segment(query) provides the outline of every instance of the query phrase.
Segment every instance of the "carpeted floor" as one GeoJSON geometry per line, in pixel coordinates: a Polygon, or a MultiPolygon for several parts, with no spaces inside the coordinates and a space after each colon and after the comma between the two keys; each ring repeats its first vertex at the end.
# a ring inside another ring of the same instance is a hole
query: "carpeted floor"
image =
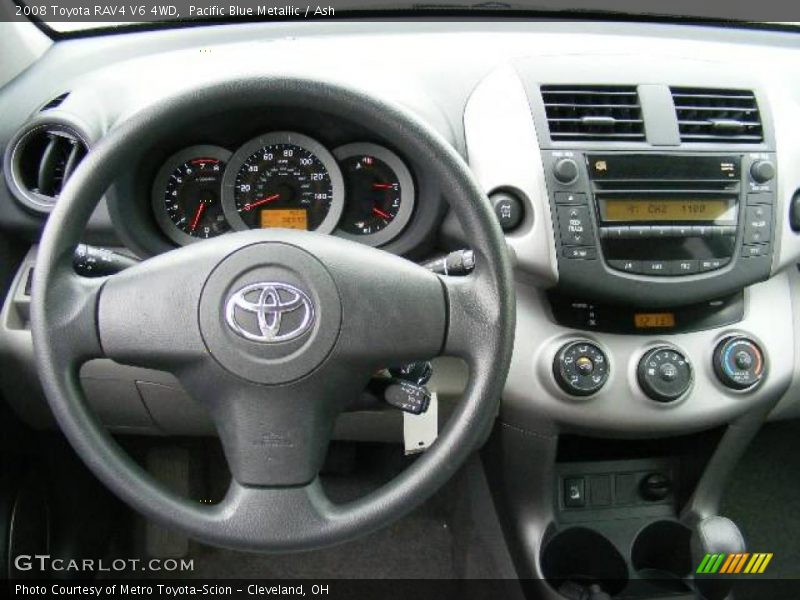
{"type": "Polygon", "coordinates": [[[743,532],[749,552],[772,552],[774,556],[765,574],[771,578],[800,579],[800,422],[769,423],[759,433],[736,470],[723,499],[722,514],[735,521],[743,532]]]}

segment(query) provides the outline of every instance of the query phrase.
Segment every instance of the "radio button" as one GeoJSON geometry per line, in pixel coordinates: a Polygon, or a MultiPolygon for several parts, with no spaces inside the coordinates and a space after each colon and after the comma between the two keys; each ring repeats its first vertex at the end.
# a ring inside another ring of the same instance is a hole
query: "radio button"
{"type": "Polygon", "coordinates": [[[641,273],[641,262],[633,260],[620,260],[608,260],[608,265],[613,269],[626,272],[633,273],[641,273]]]}
{"type": "Polygon", "coordinates": [[[672,275],[688,275],[697,273],[699,270],[699,264],[697,260],[677,260],[671,262],[671,271],[672,275]]]}
{"type": "Polygon", "coordinates": [[[692,226],[676,226],[674,229],[674,237],[689,237],[694,235],[692,226]]]}
{"type": "Polygon", "coordinates": [[[756,244],[768,242],[770,238],[772,217],[772,207],[767,205],[746,206],[746,217],[743,244],[756,244]]]}
{"type": "Polygon", "coordinates": [[[652,226],[650,232],[650,236],[654,238],[662,238],[671,237],[672,233],[671,231],[672,227],[663,225],[659,225],[657,226],[652,226]]]}
{"type": "Polygon", "coordinates": [[[572,183],[578,179],[579,170],[576,161],[570,158],[562,158],[556,162],[553,168],[553,173],[557,181],[563,184],[568,184],[572,183]]]}
{"type": "Polygon", "coordinates": [[[670,265],[668,261],[642,261],[641,266],[643,274],[654,276],[666,276],[670,275],[670,265]]]}
{"type": "Polygon", "coordinates": [[[691,231],[693,236],[698,237],[710,237],[714,236],[715,232],[715,226],[696,225],[691,227],[691,231]]]}
{"type": "Polygon", "coordinates": [[[595,247],[569,247],[563,248],[562,252],[563,256],[569,259],[576,259],[591,260],[597,258],[597,252],[595,247]]]}
{"type": "Polygon", "coordinates": [[[751,193],[747,195],[747,205],[774,204],[774,197],[772,193],[751,193]]]}
{"type": "Polygon", "coordinates": [[[769,248],[769,244],[757,244],[755,245],[747,245],[742,247],[741,255],[746,258],[765,256],[768,252],[769,248]]]}
{"type": "Polygon", "coordinates": [[[559,192],[555,192],[555,200],[556,204],[580,204],[584,205],[587,204],[587,197],[585,193],[578,193],[558,191],[559,192]]]}
{"type": "Polygon", "coordinates": [[[750,167],[750,177],[756,182],[762,184],[771,181],[775,176],[775,166],[770,160],[755,160],[750,167]]]}
{"type": "Polygon", "coordinates": [[[629,238],[646,238],[651,236],[652,226],[647,226],[638,225],[634,226],[629,226],[629,238]]]}
{"type": "Polygon", "coordinates": [[[700,272],[705,272],[714,270],[722,268],[730,262],[730,258],[714,258],[710,259],[705,259],[698,261],[699,269],[700,272]]]}
{"type": "Polygon", "coordinates": [[[584,246],[594,244],[591,226],[590,212],[588,206],[558,206],[559,227],[562,243],[568,246],[584,246]]]}

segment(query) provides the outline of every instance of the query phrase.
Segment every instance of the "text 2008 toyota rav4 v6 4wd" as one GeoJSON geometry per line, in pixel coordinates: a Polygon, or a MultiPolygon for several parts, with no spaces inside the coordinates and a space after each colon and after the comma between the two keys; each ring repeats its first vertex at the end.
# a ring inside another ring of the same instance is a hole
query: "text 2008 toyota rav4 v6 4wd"
{"type": "Polygon", "coordinates": [[[751,6],[652,2],[645,8],[614,2],[456,5],[381,2],[298,6],[234,1],[135,5],[72,0],[14,3],[4,0],[0,35],[0,217],[1,567],[12,596],[211,597],[662,599],[800,598],[800,376],[800,35],[776,2],[751,6]]]}

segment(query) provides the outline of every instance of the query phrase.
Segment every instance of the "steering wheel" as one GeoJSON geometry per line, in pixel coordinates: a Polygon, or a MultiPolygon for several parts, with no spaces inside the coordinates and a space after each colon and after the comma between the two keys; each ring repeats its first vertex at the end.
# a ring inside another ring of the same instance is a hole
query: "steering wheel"
{"type": "Polygon", "coordinates": [[[122,122],[96,145],[70,179],[42,234],[33,284],[31,326],[41,382],[58,424],[82,460],[114,493],[150,519],[210,544],[236,549],[274,552],[308,550],[357,538],[395,520],[423,502],[450,478],[481,440],[493,420],[510,363],[515,315],[511,268],[505,241],[488,203],[461,157],[440,135],[403,108],[355,90],[324,81],[280,77],[247,79],[215,84],[164,100],[122,122]],[[427,166],[445,193],[475,251],[476,268],[466,277],[439,276],[398,256],[336,237],[300,231],[269,229],[230,234],[162,254],[109,277],[87,279],[75,274],[71,259],[93,209],[115,178],[142,150],[157,144],[167,129],[210,117],[222,110],[243,110],[267,105],[298,106],[353,120],[385,133],[398,149],[427,166]],[[401,474],[368,496],[336,506],[326,498],[318,477],[336,417],[350,399],[361,392],[376,369],[445,354],[464,358],[470,370],[466,392],[435,443],[401,474]],[[233,478],[221,503],[208,505],[175,495],[156,482],[124,452],[88,408],[77,374],[82,363],[98,357],[174,373],[190,395],[207,409],[217,430],[233,478]]]}

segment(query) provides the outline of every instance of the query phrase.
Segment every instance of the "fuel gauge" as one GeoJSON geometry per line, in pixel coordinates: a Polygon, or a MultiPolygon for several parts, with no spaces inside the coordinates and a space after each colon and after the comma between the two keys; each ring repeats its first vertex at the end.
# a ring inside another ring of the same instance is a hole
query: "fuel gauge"
{"type": "Polygon", "coordinates": [[[397,236],[407,225],[413,212],[415,197],[413,180],[407,167],[397,155],[382,146],[365,143],[355,143],[337,148],[334,152],[343,174],[345,186],[345,205],[336,235],[374,246],[386,244],[397,236]]]}

